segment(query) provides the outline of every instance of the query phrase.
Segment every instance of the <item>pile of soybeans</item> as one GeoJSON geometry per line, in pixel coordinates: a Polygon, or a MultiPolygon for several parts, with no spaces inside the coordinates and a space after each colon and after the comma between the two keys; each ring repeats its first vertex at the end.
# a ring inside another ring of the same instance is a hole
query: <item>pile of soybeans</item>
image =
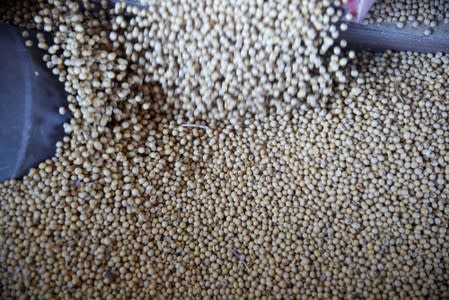
{"type": "Polygon", "coordinates": [[[26,28],[24,43],[46,49],[45,62],[66,89],[72,119],[64,126],[67,136],[57,144],[56,156],[40,164],[21,180],[10,180],[0,185],[0,292],[3,299],[92,299],[196,298],[411,299],[443,299],[449,297],[449,120],[449,55],[405,52],[357,53],[347,50],[345,41],[338,40],[342,15],[338,1],[309,0],[305,1],[269,0],[145,1],[143,8],[62,0],[2,2],[1,20],[26,28]],[[36,43],[30,32],[38,32],[36,43]]]}

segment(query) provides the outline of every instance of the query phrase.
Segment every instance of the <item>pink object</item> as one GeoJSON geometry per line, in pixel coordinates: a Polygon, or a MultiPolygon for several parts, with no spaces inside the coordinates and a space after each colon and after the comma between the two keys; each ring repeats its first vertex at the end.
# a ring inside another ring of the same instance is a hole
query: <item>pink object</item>
{"type": "Polygon", "coordinates": [[[374,4],[375,0],[347,0],[345,5],[344,6],[347,10],[353,17],[355,21],[360,22],[362,21],[373,4],[374,4]]]}

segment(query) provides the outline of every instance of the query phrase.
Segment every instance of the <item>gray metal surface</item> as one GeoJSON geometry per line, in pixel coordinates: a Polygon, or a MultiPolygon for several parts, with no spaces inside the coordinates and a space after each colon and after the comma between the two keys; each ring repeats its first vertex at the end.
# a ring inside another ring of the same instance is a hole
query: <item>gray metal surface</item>
{"type": "Polygon", "coordinates": [[[42,161],[53,156],[56,148],[55,143],[63,138],[64,132],[62,125],[70,116],[60,116],[57,109],[61,106],[67,106],[66,97],[63,86],[46,66],[42,59],[43,51],[36,48],[26,48],[21,34],[21,30],[6,24],[0,23],[0,155],[0,182],[4,180],[22,177],[31,167],[35,167],[42,161]]]}
{"type": "Polygon", "coordinates": [[[432,34],[428,36],[424,35],[424,28],[420,27],[416,28],[411,26],[407,26],[403,28],[398,28],[393,24],[376,24],[364,25],[356,23],[350,23],[347,31],[341,33],[340,37],[348,41],[348,46],[353,49],[357,50],[366,49],[370,49],[376,51],[394,50],[399,51],[410,51],[434,53],[439,52],[449,53],[449,25],[442,25],[438,26],[434,29],[432,34]]]}

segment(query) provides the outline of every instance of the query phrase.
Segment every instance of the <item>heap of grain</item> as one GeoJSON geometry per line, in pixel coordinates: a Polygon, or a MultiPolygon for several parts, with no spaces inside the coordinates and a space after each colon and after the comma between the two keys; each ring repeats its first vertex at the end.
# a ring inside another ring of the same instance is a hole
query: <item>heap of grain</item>
{"type": "MultiPolygon", "coordinates": [[[[146,69],[155,81],[160,82],[168,94],[168,102],[182,102],[182,108],[196,117],[222,118],[232,111],[231,121],[247,111],[260,113],[272,107],[276,108],[278,113],[288,113],[291,109],[302,103],[306,103],[313,107],[324,107],[328,100],[333,82],[346,80],[339,68],[346,65],[347,61],[338,45],[334,45],[334,40],[338,37],[337,24],[343,12],[330,5],[330,1],[309,1],[306,6],[302,2],[277,1],[245,1],[239,6],[230,1],[193,2],[192,1],[146,1],[150,7],[143,12],[144,19],[141,31],[134,27],[128,29],[129,35],[136,37],[142,31],[148,42],[148,47],[138,48],[144,52],[148,63],[146,69]]],[[[130,55],[132,42],[128,46],[130,55]]],[[[119,23],[123,22],[123,18],[119,17],[119,23]]]]}
{"type": "Polygon", "coordinates": [[[2,294],[6,297],[69,298],[221,297],[240,298],[448,298],[449,239],[447,233],[449,209],[448,56],[410,53],[360,54],[357,58],[334,45],[336,28],[332,20],[341,13],[325,1],[299,2],[296,10],[282,1],[247,1],[236,9],[229,0],[193,8],[189,1],[151,3],[150,9],[140,10],[119,4],[109,11],[68,1],[49,1],[31,5],[14,4],[4,16],[13,23],[53,33],[52,43],[39,34],[38,45],[47,50],[46,63],[65,85],[73,118],[65,127],[68,136],[57,145],[57,155],[32,171],[20,181],[9,181],[0,186],[0,266],[2,294]],[[217,25],[203,31],[197,22],[202,17],[217,25]],[[327,38],[332,39],[327,51],[320,52],[327,38]],[[270,48],[263,36],[272,33],[270,48]],[[301,30],[294,26],[299,19],[304,26],[301,30]],[[226,31],[229,24],[235,25],[232,34],[226,31]],[[345,67],[348,56],[355,59],[345,67]],[[263,17],[243,18],[249,14],[263,17]]]}

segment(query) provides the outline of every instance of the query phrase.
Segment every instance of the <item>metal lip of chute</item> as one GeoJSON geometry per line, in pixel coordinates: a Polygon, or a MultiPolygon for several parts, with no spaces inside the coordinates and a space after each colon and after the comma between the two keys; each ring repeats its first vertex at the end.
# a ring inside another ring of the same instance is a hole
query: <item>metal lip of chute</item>
{"type": "Polygon", "coordinates": [[[44,52],[36,48],[25,47],[25,42],[21,35],[21,29],[0,22],[0,42],[2,46],[0,52],[0,182],[11,179],[17,179],[25,175],[30,168],[37,167],[39,163],[54,156],[56,149],[56,142],[62,140],[64,134],[63,123],[69,120],[71,114],[59,115],[59,107],[67,107],[66,94],[64,90],[64,86],[52,72],[47,68],[43,58],[44,52]]]}

